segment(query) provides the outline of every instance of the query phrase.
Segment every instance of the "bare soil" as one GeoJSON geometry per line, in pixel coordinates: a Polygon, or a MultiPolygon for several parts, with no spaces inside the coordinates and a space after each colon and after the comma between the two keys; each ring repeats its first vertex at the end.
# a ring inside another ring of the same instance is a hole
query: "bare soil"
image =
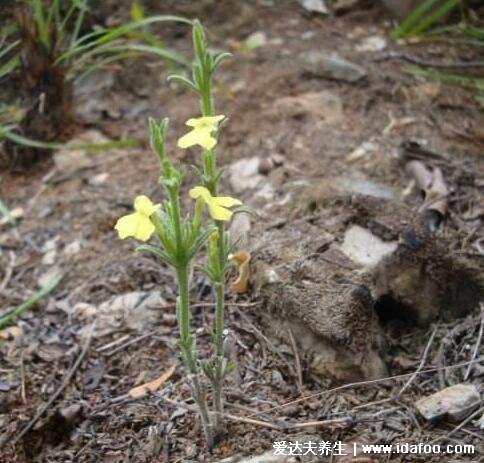
{"type": "MultiPolygon", "coordinates": [[[[90,154],[91,163],[73,172],[61,171],[49,157],[24,174],[2,173],[0,195],[11,208],[22,207],[25,213],[15,228],[0,227],[0,305],[6,311],[26,299],[41,281],[58,272],[64,275],[61,285],[16,324],[24,334],[0,343],[0,462],[213,462],[235,455],[255,455],[271,449],[273,441],[296,440],[302,434],[316,434],[320,440],[371,443],[432,441],[474,444],[476,455],[453,455],[452,461],[478,462],[483,433],[472,420],[454,432],[455,423],[425,423],[412,405],[419,398],[465,380],[482,390],[483,363],[443,370],[443,366],[465,363],[484,354],[479,335],[481,316],[476,308],[463,317],[440,318],[424,325],[400,320],[381,324],[382,341],[377,347],[386,374],[397,378],[341,387],[346,383],[313,371],[310,359],[267,329],[268,308],[257,292],[258,281],[252,281],[253,292],[228,297],[227,323],[238,367],[227,389],[227,413],[262,423],[227,420],[226,432],[212,453],[206,451],[197,417],[182,406],[190,396],[185,370],[177,355],[174,311],[175,289],[172,273],[147,256],[134,253],[134,242],[118,240],[113,227],[118,217],[130,211],[133,197],[139,193],[162,200],[157,180],[157,162],[147,146],[147,117],[171,117],[170,143],[184,132],[184,121],[199,111],[193,94],[166,82],[166,65],[145,57],[109,69],[87,83],[78,105],[80,134],[91,128],[110,138],[129,136],[141,141],[138,147],[90,154]],[[175,364],[176,370],[164,389],[136,401],[126,396],[130,388],[156,378],[175,364]],[[115,297],[136,291],[143,292],[127,312],[109,314],[115,297]],[[26,425],[63,384],[64,388],[31,430],[16,440],[26,425]],[[341,418],[324,426],[283,429],[275,426],[341,418]],[[65,378],[86,345],[87,349],[71,379],[65,378]],[[94,312],[99,315],[95,335],[88,338],[94,312]],[[143,298],[159,292],[162,297],[143,306],[143,298]],[[403,387],[416,370],[433,370],[414,377],[408,387],[403,387]]],[[[449,251],[460,254],[474,266],[476,281],[483,277],[483,235],[484,140],[482,106],[473,92],[416,78],[406,72],[406,64],[393,59],[375,59],[397,50],[431,61],[476,59],[476,50],[442,44],[397,45],[388,38],[393,24],[380,6],[367,4],[336,17],[310,16],[293,1],[219,2],[146,2],[148,11],[200,17],[215,49],[232,51],[235,58],[223,65],[216,88],[217,111],[229,116],[219,147],[219,162],[228,168],[236,161],[255,156],[267,160],[276,156],[280,164],[263,172],[259,185],[234,192],[229,168],[223,176],[224,192],[235,194],[259,212],[250,232],[251,241],[287,239],[294,248],[302,237],[316,246],[329,231],[342,240],[335,227],[335,203],[329,204],[327,192],[342,188],[341,178],[357,178],[384,186],[417,217],[422,198],[401,196],[410,181],[395,156],[402,142],[417,141],[445,158],[444,172],[451,192],[448,218],[431,240],[444,240],[449,251]],[[366,69],[367,77],[356,83],[324,79],[303,71],[300,55],[309,50],[335,52],[366,69]],[[295,111],[280,99],[325,92],[329,104],[295,111]],[[265,32],[268,43],[247,53],[242,42],[256,30],[265,32]],[[358,51],[358,45],[375,34],[388,40],[383,51],[358,51]],[[372,147],[359,157],[350,154],[367,141],[372,147]],[[300,230],[293,236],[284,228],[288,222],[300,230]],[[271,186],[268,197],[262,187],[271,186]]],[[[211,320],[209,286],[199,274],[193,278],[194,323],[201,352],[208,352],[211,320]]],[[[160,28],[166,45],[188,54],[190,50],[190,33],[182,27],[160,28]]],[[[351,461],[443,461],[441,455],[393,455],[390,460],[379,457],[351,461]]],[[[197,153],[172,149],[171,155],[185,165],[197,163],[197,153]]],[[[117,9],[97,12],[118,20],[126,14],[121,1],[117,9]]],[[[186,185],[195,179],[187,166],[186,185]]],[[[262,249],[253,259],[263,260],[266,255],[262,249]]],[[[343,200],[337,206],[342,214],[346,213],[343,200]]]]}

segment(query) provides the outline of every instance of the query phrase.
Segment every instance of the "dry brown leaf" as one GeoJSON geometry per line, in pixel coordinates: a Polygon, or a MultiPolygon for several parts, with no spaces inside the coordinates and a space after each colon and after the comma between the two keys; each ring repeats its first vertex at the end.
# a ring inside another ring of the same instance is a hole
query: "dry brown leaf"
{"type": "Polygon", "coordinates": [[[250,275],[250,262],[251,256],[249,252],[244,251],[240,251],[230,256],[231,260],[233,260],[238,266],[239,273],[237,279],[230,284],[230,291],[240,294],[247,292],[250,275]]]}
{"type": "Polygon", "coordinates": [[[421,211],[428,210],[434,210],[441,214],[443,218],[447,215],[448,205],[448,198],[449,192],[441,170],[437,168],[430,170],[421,161],[413,160],[407,163],[406,168],[407,172],[413,176],[418,186],[425,193],[425,199],[420,209],[421,211]]]}
{"type": "Polygon", "coordinates": [[[176,365],[174,364],[158,378],[154,380],[139,386],[132,388],[128,393],[129,396],[133,398],[140,398],[147,394],[149,391],[153,392],[160,388],[167,380],[169,380],[175,371],[176,365]]]}
{"type": "Polygon", "coordinates": [[[8,340],[17,338],[18,337],[22,336],[23,332],[22,328],[21,328],[17,326],[12,326],[1,330],[0,331],[0,339],[8,340]]]}

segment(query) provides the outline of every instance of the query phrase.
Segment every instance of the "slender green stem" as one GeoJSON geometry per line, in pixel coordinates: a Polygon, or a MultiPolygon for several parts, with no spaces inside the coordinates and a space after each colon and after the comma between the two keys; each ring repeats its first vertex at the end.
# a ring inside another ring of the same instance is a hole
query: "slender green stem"
{"type": "Polygon", "coordinates": [[[194,398],[199,408],[204,433],[208,447],[212,448],[214,444],[212,425],[209,415],[206,400],[205,392],[198,378],[199,370],[190,338],[190,321],[189,298],[189,272],[187,266],[182,266],[177,268],[177,277],[179,289],[178,308],[178,319],[180,335],[180,346],[182,350],[185,361],[190,373],[191,385],[194,398]]]}
{"type": "Polygon", "coordinates": [[[174,227],[176,247],[177,261],[184,266],[186,266],[185,257],[185,248],[183,240],[183,235],[181,221],[180,203],[179,196],[179,192],[177,188],[173,187],[169,189],[171,209],[172,219],[174,227]]]}
{"type": "MultiPolygon", "coordinates": [[[[188,271],[188,267],[179,267],[177,270],[177,277],[179,289],[179,322],[180,336],[182,343],[185,343],[189,337],[190,316],[189,311],[189,294],[188,271]]],[[[189,362],[190,372],[195,373],[196,371],[196,366],[189,362]]]]}

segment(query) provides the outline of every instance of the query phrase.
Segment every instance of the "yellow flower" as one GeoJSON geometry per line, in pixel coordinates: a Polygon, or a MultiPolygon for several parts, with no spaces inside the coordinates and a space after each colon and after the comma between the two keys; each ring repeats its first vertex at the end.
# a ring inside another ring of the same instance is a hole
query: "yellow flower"
{"type": "Polygon", "coordinates": [[[150,199],[146,196],[142,195],[136,197],[134,203],[135,212],[131,214],[119,218],[116,224],[115,228],[118,232],[119,238],[124,239],[128,237],[133,237],[141,241],[147,241],[156,229],[149,217],[161,206],[158,204],[154,205],[150,199]]]}
{"type": "Polygon", "coordinates": [[[189,119],[186,123],[187,126],[194,127],[191,131],[178,140],[178,147],[183,148],[187,148],[194,145],[199,145],[208,150],[212,149],[216,145],[217,141],[212,135],[218,128],[218,123],[226,117],[223,115],[216,116],[211,116],[189,119]]]}
{"type": "Polygon", "coordinates": [[[230,197],[216,197],[212,196],[207,188],[199,186],[190,190],[189,194],[192,199],[202,198],[206,205],[208,206],[210,214],[214,220],[225,221],[229,221],[233,213],[233,212],[226,208],[242,204],[240,200],[230,197]]]}

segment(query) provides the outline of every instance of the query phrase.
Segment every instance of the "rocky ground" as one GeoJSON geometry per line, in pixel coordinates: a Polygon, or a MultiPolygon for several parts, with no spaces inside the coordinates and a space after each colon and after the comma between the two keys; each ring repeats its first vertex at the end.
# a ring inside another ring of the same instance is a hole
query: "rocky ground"
{"type": "MultiPolygon", "coordinates": [[[[133,242],[119,242],[113,229],[116,219],[128,211],[135,194],[161,199],[156,160],[147,147],[147,117],[171,117],[170,143],[184,132],[183,122],[197,113],[197,102],[188,91],[167,83],[165,64],[145,58],[101,71],[78,88],[78,140],[94,141],[128,136],[140,140],[139,147],[94,153],[61,151],[24,174],[2,173],[0,195],[18,217],[17,227],[0,224],[0,301],[3,314],[27,298],[34,289],[62,274],[61,285],[6,332],[0,332],[0,397],[1,461],[24,462],[313,462],[443,461],[441,455],[422,454],[382,456],[323,455],[273,456],[273,442],[343,442],[351,455],[354,443],[473,444],[476,451],[444,461],[480,461],[482,453],[483,257],[483,157],[482,105],[473,92],[414,77],[405,62],[394,59],[395,52],[433,62],[478,60],[476,49],[438,44],[397,44],[388,37],[393,25],[386,11],[372,2],[362,2],[332,16],[309,12],[294,1],[209,2],[145,3],[147,11],[200,17],[215,48],[235,53],[220,73],[216,91],[217,111],[230,117],[220,141],[220,162],[224,165],[223,190],[240,198],[257,212],[257,217],[237,216],[231,227],[236,248],[251,253],[249,291],[229,294],[227,319],[230,353],[238,365],[227,390],[227,431],[212,453],[206,452],[196,415],[192,413],[185,371],[177,356],[174,275],[149,257],[134,253],[133,242]],[[154,393],[137,396],[131,389],[160,377],[166,381],[154,393]]],[[[209,350],[211,292],[200,274],[191,281],[195,323],[202,352],[209,350]]],[[[162,27],[165,44],[189,55],[191,38],[184,27],[162,27]]],[[[186,184],[194,183],[189,165],[197,162],[197,154],[173,149],[171,154],[186,166],[186,184]]],[[[116,21],[127,15],[122,3],[97,15],[116,21]]]]}

